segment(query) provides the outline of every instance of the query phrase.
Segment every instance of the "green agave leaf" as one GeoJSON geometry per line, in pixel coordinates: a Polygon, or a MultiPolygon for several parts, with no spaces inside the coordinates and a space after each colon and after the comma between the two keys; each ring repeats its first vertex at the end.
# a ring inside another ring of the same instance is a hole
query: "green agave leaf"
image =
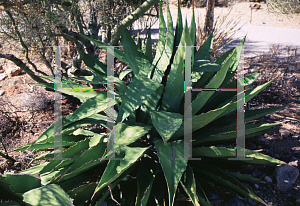
{"type": "Polygon", "coordinates": [[[200,189],[203,195],[205,196],[206,200],[205,202],[205,199],[198,195],[198,200],[199,198],[200,205],[209,206],[210,206],[210,204],[209,200],[206,195],[199,182],[200,181],[196,181],[196,188],[200,189]]]}
{"type": "Polygon", "coordinates": [[[161,98],[163,91],[163,85],[159,85],[161,86],[155,91],[157,92],[152,93],[150,97],[148,98],[146,102],[141,105],[138,120],[138,122],[141,122],[147,124],[150,119],[150,111],[155,110],[158,104],[158,102],[161,98]]]}
{"type": "Polygon", "coordinates": [[[158,139],[157,139],[153,142],[155,142],[155,148],[156,148],[159,159],[159,161],[162,167],[167,183],[168,187],[169,201],[169,206],[172,206],[174,202],[175,194],[179,181],[180,180],[182,175],[186,168],[187,164],[187,160],[184,159],[183,141],[181,140],[168,143],[164,144],[162,140],[158,139]]]}
{"type": "Polygon", "coordinates": [[[161,2],[159,2],[159,37],[157,45],[156,52],[154,59],[152,63],[151,72],[161,57],[163,53],[165,48],[166,38],[166,26],[163,15],[162,11],[161,2]]]}
{"type": "Polygon", "coordinates": [[[148,133],[151,128],[151,126],[147,126],[144,124],[136,122],[131,122],[127,121],[126,123],[120,123],[116,126],[115,127],[115,134],[111,133],[110,136],[110,139],[114,139],[111,136],[114,135],[115,139],[115,149],[119,149],[121,147],[126,146],[134,142],[141,137],[147,133],[148,133]]]}
{"type": "Polygon", "coordinates": [[[89,200],[93,193],[97,185],[97,184],[93,182],[88,184],[82,185],[81,186],[74,189],[69,192],[68,193],[70,197],[74,199],[74,205],[83,205],[89,200]]]}
{"type": "MultiPolygon", "coordinates": [[[[274,79],[267,82],[265,83],[252,89],[245,91],[245,103],[246,103],[252,99],[255,96],[259,93],[275,80],[276,79],[274,79]]],[[[216,118],[218,118],[223,116],[235,110],[236,108],[237,98],[236,96],[219,105],[218,107],[225,105],[223,104],[228,104],[228,102],[233,101],[229,107],[221,114],[216,118]]],[[[239,99],[238,101],[240,101],[239,99]]]]}
{"type": "Polygon", "coordinates": [[[235,47],[232,48],[221,55],[215,62],[216,63],[220,65],[223,65],[226,61],[227,58],[235,51],[235,47]]]}
{"type": "MultiPolygon", "coordinates": [[[[88,170],[85,172],[64,181],[59,182],[60,187],[62,187],[64,191],[65,191],[69,194],[72,190],[77,188],[90,182],[91,178],[95,172],[95,171],[91,169],[92,170],[88,170]]],[[[105,167],[104,164],[103,167],[105,167]]],[[[99,169],[101,169],[100,167],[99,169]]]]}
{"type": "MultiPolygon", "coordinates": [[[[232,98],[236,95],[236,92],[226,92],[226,94],[225,96],[223,92],[216,92],[206,103],[202,110],[203,111],[208,111],[212,109],[217,107],[220,104],[232,98]]],[[[245,90],[248,90],[251,86],[251,85],[255,80],[259,74],[259,72],[255,72],[257,73],[254,73],[244,77],[244,80],[245,90]]],[[[237,82],[236,80],[231,83],[226,85],[225,88],[236,88],[237,86],[237,82]]]]}
{"type": "Polygon", "coordinates": [[[178,0],[177,11],[177,21],[175,33],[174,45],[173,49],[173,53],[176,53],[177,50],[181,40],[183,31],[182,15],[180,6],[180,2],[178,0]]]}
{"type": "Polygon", "coordinates": [[[201,72],[199,71],[206,72],[216,72],[220,70],[221,66],[221,65],[215,63],[208,60],[198,60],[194,62],[194,65],[192,69],[193,72],[201,72]]]}
{"type": "Polygon", "coordinates": [[[125,69],[127,70],[122,70],[124,71],[120,72],[119,79],[122,80],[125,76],[131,72],[132,72],[132,69],[125,69]]]}
{"type": "MultiPolygon", "coordinates": [[[[38,151],[47,149],[52,148],[54,148],[54,143],[52,142],[47,142],[45,143],[37,143],[33,145],[29,148],[27,149],[31,150],[35,150],[38,151]]],[[[62,142],[62,147],[66,147],[71,146],[75,144],[74,142],[66,142],[62,141],[61,144],[62,142]]]]}
{"type": "Polygon", "coordinates": [[[138,192],[137,194],[135,206],[146,206],[148,201],[152,186],[154,179],[158,170],[158,166],[155,164],[153,164],[153,161],[144,159],[140,164],[139,167],[137,177],[137,182],[138,192]]]}
{"type": "MultiPolygon", "coordinates": [[[[222,83],[223,82],[230,65],[233,57],[233,55],[232,55],[216,74],[205,87],[206,88],[212,88],[210,89],[218,88],[222,83]]],[[[192,115],[195,115],[204,105],[215,92],[216,91],[203,91],[199,93],[192,103],[192,115]]]]}
{"type": "Polygon", "coordinates": [[[23,194],[24,200],[24,201],[30,205],[34,206],[45,205],[49,205],[51,202],[51,205],[72,205],[72,200],[59,186],[54,184],[50,184],[42,187],[31,190],[23,194]]]}
{"type": "Polygon", "coordinates": [[[230,65],[231,69],[230,68],[230,72],[228,72],[226,76],[224,81],[223,82],[220,86],[222,88],[224,88],[226,85],[233,77],[236,73],[236,72],[239,62],[242,49],[245,39],[245,38],[238,44],[239,45],[234,48],[236,48],[234,52],[234,56],[233,54],[234,60],[232,61],[232,65],[230,65]]]}
{"type": "Polygon", "coordinates": [[[170,60],[173,53],[174,39],[174,33],[172,17],[171,15],[169,5],[167,0],[166,4],[167,10],[167,33],[166,38],[165,53],[167,57],[168,61],[170,60]]]}
{"type": "Polygon", "coordinates": [[[96,58],[90,55],[83,52],[83,53],[80,54],[83,55],[82,60],[83,60],[85,64],[88,68],[90,70],[96,75],[100,75],[107,74],[107,65],[105,65],[96,58]]]}
{"type": "Polygon", "coordinates": [[[193,170],[188,164],[187,167],[182,179],[180,182],[185,191],[191,200],[194,206],[200,206],[198,197],[196,193],[196,185],[194,176],[193,171],[193,170]]]}
{"type": "Polygon", "coordinates": [[[105,187],[112,182],[116,180],[119,176],[133,165],[143,154],[149,147],[142,148],[138,147],[132,147],[124,146],[121,150],[117,150],[115,154],[116,159],[117,158],[123,158],[123,160],[117,160],[113,159],[109,161],[105,170],[101,178],[101,179],[96,188],[93,196],[103,188],[105,187]]]}
{"type": "Polygon", "coordinates": [[[183,117],[182,115],[178,113],[174,113],[162,111],[151,111],[151,117],[153,124],[155,128],[162,137],[165,144],[168,141],[174,133],[178,130],[182,123],[183,117]]]}
{"type": "Polygon", "coordinates": [[[41,186],[41,180],[35,176],[34,175],[24,174],[4,174],[5,179],[6,181],[12,188],[16,193],[24,193],[32,189],[34,189],[41,186]]]}
{"type": "MultiPolygon", "coordinates": [[[[168,2],[167,5],[167,28],[166,41],[165,48],[163,51],[161,56],[157,63],[152,79],[160,83],[161,83],[165,72],[170,63],[170,59],[171,59],[173,53],[174,37],[173,23],[169,7],[168,2]]],[[[166,32],[166,29],[162,30],[164,31],[158,31],[161,32],[166,32]]]]}
{"type": "MultiPolygon", "coordinates": [[[[74,157],[75,154],[84,152],[86,150],[102,142],[104,138],[104,135],[99,138],[98,136],[90,137],[92,138],[87,138],[84,140],[78,142],[74,145],[70,147],[66,150],[62,152],[62,157],[65,158],[71,158],[71,160],[66,160],[68,163],[69,161],[74,162],[76,159],[74,157]]],[[[57,166],[58,164],[62,162],[62,160],[51,160],[40,172],[40,174],[44,174],[53,170],[53,168],[57,166]]]]}
{"type": "Polygon", "coordinates": [[[139,50],[142,50],[142,43],[140,37],[138,36],[137,42],[137,46],[139,50]]]}
{"type": "Polygon", "coordinates": [[[243,174],[232,172],[226,170],[222,170],[227,173],[236,179],[236,180],[244,182],[255,182],[259,181],[259,179],[251,177],[250,175],[243,174]]]}
{"type": "Polygon", "coordinates": [[[11,186],[6,182],[4,177],[1,174],[0,177],[0,187],[1,191],[0,196],[0,200],[5,201],[9,200],[13,200],[20,204],[21,206],[23,198],[21,194],[18,194],[12,190],[11,186]]]}
{"type": "MultiPolygon", "coordinates": [[[[210,112],[199,114],[201,115],[196,115],[192,117],[192,132],[196,131],[196,130],[200,129],[208,124],[213,121],[217,117],[231,105],[229,103],[221,108],[209,111],[210,112]]],[[[184,125],[182,124],[180,128],[175,133],[172,137],[171,140],[173,140],[184,135],[184,125]]]]}
{"type": "Polygon", "coordinates": [[[59,173],[62,175],[57,178],[56,177],[56,182],[61,182],[71,179],[69,178],[74,178],[76,176],[81,176],[85,172],[89,170],[95,166],[100,164],[104,162],[99,161],[99,159],[96,160],[92,160],[89,162],[84,163],[83,165],[75,170],[71,171],[73,172],[63,174],[63,172],[59,173]]]}
{"type": "MultiPolygon", "coordinates": [[[[69,79],[79,81],[80,81],[92,84],[107,84],[107,76],[100,75],[98,76],[90,76],[80,77],[76,77],[66,78],[69,79]]],[[[126,84],[118,78],[116,77],[114,77],[114,83],[116,87],[117,90],[124,94],[126,90],[126,84]]]]}
{"type": "Polygon", "coordinates": [[[249,197],[266,205],[265,202],[258,197],[254,194],[247,188],[241,183],[238,181],[236,179],[225,172],[218,168],[213,166],[214,165],[209,165],[209,168],[205,167],[205,170],[200,170],[199,172],[203,175],[209,178],[209,180],[210,180],[220,185],[221,184],[233,190],[239,194],[244,196],[249,197]]]}
{"type": "MultiPolygon", "coordinates": [[[[195,146],[195,145],[207,142],[217,142],[232,139],[232,140],[236,139],[237,134],[236,129],[236,127],[228,127],[224,129],[228,130],[226,132],[220,131],[216,134],[212,134],[207,136],[203,136],[198,138],[193,142],[193,146],[195,146]]],[[[249,125],[245,125],[245,135],[247,135],[262,131],[278,125],[280,125],[280,123],[277,123],[273,124],[261,124],[249,125]]]]}
{"type": "Polygon", "coordinates": [[[208,36],[206,40],[196,53],[195,56],[195,61],[202,60],[210,60],[210,56],[212,51],[213,35],[214,31],[212,31],[212,33],[208,36]]]}
{"type": "MultiPolygon", "coordinates": [[[[190,28],[190,36],[192,44],[192,45],[196,46],[197,45],[196,38],[196,27],[195,18],[194,9],[193,7],[192,16],[190,28]]],[[[193,57],[194,57],[193,53],[192,56],[193,57]]],[[[192,62],[194,62],[193,60],[192,62]]]]}
{"type": "Polygon", "coordinates": [[[160,84],[146,77],[136,75],[132,80],[127,89],[121,105],[117,119],[117,123],[121,122],[122,121],[132,113],[144,102],[149,98],[151,94],[157,90],[159,88],[160,84]]]}
{"type": "MultiPolygon", "coordinates": [[[[200,130],[203,135],[218,133],[219,130],[223,127],[227,127],[236,125],[236,114],[230,114],[232,115],[225,116],[212,122],[206,126],[203,130],[200,130]]],[[[280,107],[268,108],[252,110],[246,110],[245,113],[245,117],[244,122],[247,123],[271,113],[284,109],[284,108],[289,105],[287,105],[280,107]]]]}
{"type": "MultiPolygon", "coordinates": [[[[114,47],[114,56],[118,59],[125,63],[125,64],[129,65],[128,56],[126,55],[120,50],[114,47]]],[[[107,51],[107,48],[112,45],[107,44],[103,42],[96,40],[85,35],[82,35],[86,38],[92,42],[96,45],[107,51]]]]}
{"type": "Polygon", "coordinates": [[[162,107],[161,105],[162,110],[163,110],[171,112],[178,112],[182,99],[184,92],[184,51],[185,47],[183,46],[189,46],[191,45],[191,41],[189,33],[187,26],[187,22],[186,21],[185,25],[180,44],[180,46],[176,52],[176,53],[174,57],[173,63],[171,66],[170,72],[167,78],[167,81],[164,94],[163,93],[162,107]]]}
{"type": "Polygon", "coordinates": [[[151,64],[150,63],[147,59],[145,55],[139,50],[137,44],[136,46],[128,31],[126,28],[122,34],[121,40],[124,51],[124,52],[127,56],[129,63],[129,65],[133,71],[134,75],[138,75],[138,74],[146,76],[150,73],[151,64]]]}
{"type": "Polygon", "coordinates": [[[15,201],[6,201],[8,202],[4,202],[0,204],[2,206],[21,206],[15,201]]]}
{"type": "MultiPolygon", "coordinates": [[[[83,126],[87,126],[92,124],[97,124],[101,125],[105,127],[107,121],[110,122],[115,122],[109,119],[105,116],[98,114],[94,114],[87,118],[77,121],[66,126],[62,131],[62,141],[70,141],[70,139],[67,139],[65,134],[74,131],[78,128],[83,126]]],[[[54,124],[53,124],[41,135],[43,136],[40,136],[42,140],[36,142],[42,143],[47,142],[53,142],[54,140],[54,134],[53,127],[54,129],[54,124]]],[[[33,143],[29,143],[25,145],[20,147],[14,151],[22,151],[29,150],[31,145],[33,145],[33,143]]],[[[72,137],[74,141],[82,140],[82,138],[81,136],[77,136],[67,135],[67,137],[72,137]]]]}
{"type": "MultiPolygon", "coordinates": [[[[244,76],[244,80],[245,90],[248,90],[257,78],[259,76],[260,72],[261,71],[257,72],[251,74],[247,76],[244,76]]],[[[226,85],[225,88],[236,88],[237,84],[237,81],[236,80],[231,83],[226,85]]]]}
{"type": "Polygon", "coordinates": [[[150,63],[152,64],[153,63],[152,48],[151,32],[151,29],[148,29],[148,35],[147,39],[146,48],[145,55],[149,62],[150,63]]]}
{"type": "Polygon", "coordinates": [[[37,165],[25,170],[19,172],[19,174],[33,174],[31,175],[36,174],[37,174],[50,162],[44,162],[46,163],[42,163],[37,165]]]}
{"type": "MultiPolygon", "coordinates": [[[[203,157],[220,158],[224,158],[224,159],[236,157],[236,149],[233,148],[235,147],[230,148],[218,147],[210,146],[212,147],[201,147],[193,148],[193,149],[192,153],[194,157],[203,157]]],[[[251,164],[282,164],[283,162],[266,155],[262,154],[257,151],[252,151],[245,149],[245,157],[248,158],[253,158],[253,160],[239,160],[239,161],[251,164]]]]}
{"type": "MultiPolygon", "coordinates": [[[[61,92],[65,94],[71,95],[78,98],[81,102],[85,102],[88,98],[91,98],[97,95],[99,93],[96,91],[89,91],[93,88],[91,88],[87,86],[72,82],[71,80],[66,79],[62,78],[64,79],[61,79],[62,83],[61,92]],[[88,91],[90,92],[86,92],[86,90],[88,91]]],[[[53,83],[39,83],[35,85],[42,86],[52,89],[55,89],[55,84],[53,83]]],[[[49,76],[40,76],[38,77],[44,78],[48,80],[53,82],[55,81],[55,77],[49,76]]]]}
{"type": "MultiPolygon", "coordinates": [[[[105,200],[110,194],[110,190],[106,190],[103,194],[102,192],[102,196],[101,199],[96,202],[96,206],[99,206],[104,205],[102,204],[105,200]]],[[[126,173],[128,172],[124,172],[117,180],[112,183],[110,187],[112,191],[113,191],[116,186],[122,181],[122,176],[126,173]]]]}
{"type": "Polygon", "coordinates": [[[190,29],[190,34],[191,42],[194,47],[191,52],[191,68],[195,67],[194,66],[194,60],[195,54],[197,50],[196,49],[197,44],[196,37],[196,25],[195,20],[194,7],[193,9],[191,22],[190,29]]]}
{"type": "Polygon", "coordinates": [[[65,124],[63,121],[64,126],[66,126],[66,124],[70,124],[74,122],[85,118],[98,113],[105,110],[108,107],[110,107],[120,102],[120,98],[119,100],[116,96],[116,99],[117,100],[108,102],[107,99],[107,93],[105,92],[104,94],[100,94],[94,97],[89,99],[85,102],[76,110],[74,112],[72,115],[68,115],[66,119],[67,119],[67,123],[65,124]]]}
{"type": "Polygon", "coordinates": [[[82,154],[68,169],[66,173],[70,173],[75,170],[81,167],[84,163],[89,162],[92,160],[97,160],[101,158],[102,158],[105,153],[106,147],[106,143],[99,143],[99,144],[90,148],[86,151],[82,153],[82,154]]]}
{"type": "MultiPolygon", "coordinates": [[[[119,103],[120,99],[118,97],[114,102],[112,101],[108,103],[107,102],[107,94],[105,91],[105,94],[100,94],[94,97],[89,99],[85,102],[73,113],[72,113],[66,117],[62,117],[62,123],[63,127],[69,126],[73,123],[96,114],[104,110],[108,107],[112,106],[118,103],[119,103]]],[[[54,122],[53,124],[34,142],[39,142],[44,140],[54,135],[54,122]]],[[[74,129],[74,126],[72,127],[69,129],[74,129]]]]}

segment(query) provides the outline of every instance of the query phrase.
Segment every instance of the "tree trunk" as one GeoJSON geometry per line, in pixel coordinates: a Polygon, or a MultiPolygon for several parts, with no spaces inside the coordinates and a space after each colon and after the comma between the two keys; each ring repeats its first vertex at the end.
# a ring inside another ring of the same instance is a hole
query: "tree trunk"
{"type": "Polygon", "coordinates": [[[138,8],[131,14],[127,16],[115,30],[112,36],[111,45],[115,46],[117,45],[121,35],[126,28],[132,24],[139,18],[148,10],[151,9],[149,8],[160,1],[158,0],[147,0],[138,8]]]}
{"type": "Polygon", "coordinates": [[[213,29],[214,18],[214,14],[215,0],[207,0],[206,13],[205,21],[204,26],[204,33],[207,37],[212,31],[213,29]]]}

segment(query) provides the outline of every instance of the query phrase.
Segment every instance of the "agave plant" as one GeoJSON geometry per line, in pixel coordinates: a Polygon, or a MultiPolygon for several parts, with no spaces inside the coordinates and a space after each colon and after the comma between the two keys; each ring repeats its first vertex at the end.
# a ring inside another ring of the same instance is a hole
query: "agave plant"
{"type": "MultiPolygon", "coordinates": [[[[93,84],[107,84],[107,66],[91,56],[82,52],[84,62],[94,75],[85,77],[66,78],[62,79],[63,87],[71,88],[78,87],[84,88],[88,91],[75,91],[65,89],[61,92],[77,97],[83,102],[77,110],[62,119],[61,133],[63,150],[61,159],[54,159],[54,141],[56,137],[54,123],[33,143],[26,144],[16,150],[20,151],[31,150],[48,152],[40,156],[35,160],[50,160],[30,168],[20,173],[35,175],[40,179],[40,183],[45,187],[49,185],[59,185],[73,200],[73,205],[99,205],[111,198],[122,205],[160,205],[162,199],[166,199],[167,205],[174,205],[179,194],[189,201],[188,205],[210,205],[207,194],[218,186],[224,187],[234,191],[237,195],[251,198],[265,204],[263,200],[254,194],[240,182],[259,181],[251,176],[230,171],[232,164],[279,164],[283,162],[256,151],[245,150],[246,159],[233,161],[227,159],[236,157],[235,146],[224,146],[225,142],[236,142],[236,116],[237,96],[235,92],[199,91],[192,94],[192,157],[202,160],[190,160],[184,157],[184,102],[185,46],[195,46],[196,29],[194,13],[189,30],[186,21],[184,27],[179,4],[176,30],[174,35],[172,18],[167,3],[167,27],[163,17],[161,4],[159,10],[159,38],[154,59],[152,55],[151,34],[148,35],[147,44],[135,43],[127,31],[123,32],[121,40],[124,51],[114,48],[114,56],[128,65],[130,69],[124,70],[118,78],[114,76],[115,88],[112,94],[116,97],[111,101],[107,100],[107,91],[94,91],[73,81],[81,81],[93,84]],[[88,125],[101,125],[106,128],[108,123],[115,125],[111,131],[101,133],[101,129],[82,129],[88,125]],[[132,80],[127,87],[122,80],[127,73],[132,73],[132,80]],[[114,109],[113,114],[107,115],[110,108],[114,109]],[[113,149],[107,149],[113,144],[113,149]]],[[[213,33],[198,50],[192,50],[192,88],[231,88],[236,87],[237,80],[232,81],[237,68],[244,39],[238,46],[226,52],[214,62],[210,62],[213,33]]],[[[245,139],[268,132],[277,124],[253,124],[253,120],[283,108],[282,107],[245,111],[245,139]]],[[[251,85],[260,73],[245,76],[245,102],[247,102],[270,84],[272,81],[251,89],[251,85]]],[[[107,50],[109,45],[99,41],[86,37],[95,44],[107,50]]],[[[55,83],[41,84],[52,89],[55,83]]],[[[54,77],[46,77],[53,81],[54,77]]]]}

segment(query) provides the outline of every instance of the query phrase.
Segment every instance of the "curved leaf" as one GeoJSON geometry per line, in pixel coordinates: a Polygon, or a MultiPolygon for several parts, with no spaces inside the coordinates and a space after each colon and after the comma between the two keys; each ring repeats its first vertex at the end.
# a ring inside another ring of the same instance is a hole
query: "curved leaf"
{"type": "Polygon", "coordinates": [[[122,121],[132,113],[144,102],[149,98],[151,94],[157,90],[160,85],[160,84],[146,77],[142,76],[136,75],[132,80],[127,89],[124,97],[122,101],[117,119],[117,123],[121,122],[122,121]]]}
{"type": "Polygon", "coordinates": [[[93,195],[94,196],[99,191],[106,186],[116,180],[119,176],[133,165],[143,154],[149,147],[142,148],[138,147],[132,147],[124,146],[121,150],[117,150],[115,156],[117,158],[123,158],[123,160],[114,159],[110,160],[102,176],[100,181],[97,186],[93,195]]]}
{"type": "Polygon", "coordinates": [[[182,123],[183,117],[182,115],[178,113],[174,113],[162,111],[151,111],[151,117],[153,124],[155,128],[162,137],[165,144],[168,141],[174,133],[178,130],[182,123]]]}
{"type": "Polygon", "coordinates": [[[192,202],[194,206],[200,206],[197,194],[196,193],[196,185],[194,176],[192,168],[188,165],[184,174],[183,178],[180,182],[185,191],[188,195],[192,202]]]}
{"type": "Polygon", "coordinates": [[[183,142],[182,140],[172,142],[164,144],[162,140],[156,138],[155,143],[155,148],[156,148],[159,159],[159,161],[162,167],[168,187],[169,201],[169,206],[172,206],[174,202],[175,195],[177,187],[182,175],[186,168],[187,164],[187,160],[184,159],[184,155],[183,142]]]}
{"type": "MultiPolygon", "coordinates": [[[[233,148],[235,147],[230,148],[220,147],[210,146],[212,147],[201,147],[193,148],[192,152],[194,157],[202,157],[221,158],[225,158],[223,159],[231,158],[235,158],[236,156],[236,149],[233,148]]],[[[253,160],[240,160],[240,161],[251,164],[282,164],[283,162],[266,155],[262,154],[257,151],[252,151],[245,149],[245,157],[248,158],[253,158],[253,160]]]]}
{"type": "Polygon", "coordinates": [[[31,190],[23,194],[24,200],[27,203],[32,206],[47,205],[73,205],[72,200],[65,192],[64,190],[59,187],[59,186],[54,184],[50,184],[42,187],[31,190]]]}

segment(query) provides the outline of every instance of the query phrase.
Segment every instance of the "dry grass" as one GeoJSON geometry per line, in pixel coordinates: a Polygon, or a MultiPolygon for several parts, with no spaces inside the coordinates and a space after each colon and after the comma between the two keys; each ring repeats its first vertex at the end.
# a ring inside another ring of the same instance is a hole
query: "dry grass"
{"type": "MultiPolygon", "coordinates": [[[[237,27],[240,22],[240,16],[236,17],[229,17],[230,14],[232,10],[229,10],[224,16],[221,14],[215,19],[214,24],[214,38],[212,52],[212,58],[216,58],[221,55],[220,54],[222,48],[235,40],[234,35],[241,30],[242,26],[238,27],[237,27]]],[[[207,38],[209,34],[204,32],[203,26],[198,24],[197,27],[197,46],[199,47],[204,43],[207,38]]],[[[198,17],[198,22],[200,22],[200,17],[198,17]]]]}

